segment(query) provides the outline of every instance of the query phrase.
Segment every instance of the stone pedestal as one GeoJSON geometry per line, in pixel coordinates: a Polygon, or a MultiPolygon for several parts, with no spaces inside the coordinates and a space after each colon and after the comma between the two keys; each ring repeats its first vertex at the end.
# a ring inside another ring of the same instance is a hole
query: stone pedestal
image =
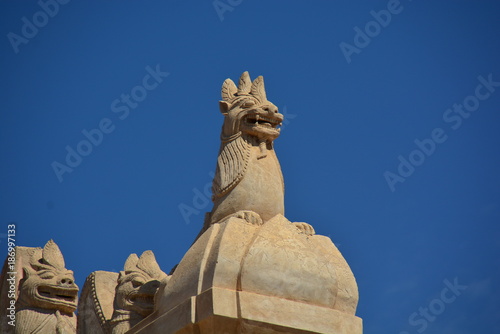
{"type": "Polygon", "coordinates": [[[317,235],[310,236],[302,233],[283,216],[278,215],[261,226],[249,224],[244,219],[232,218],[223,223],[211,226],[188,251],[165,287],[160,288],[157,295],[154,313],[132,328],[128,333],[154,334],[187,333],[209,333],[214,334],[233,333],[298,333],[362,334],[362,320],[355,315],[358,298],[357,286],[353,275],[345,260],[329,238],[317,235]]]}

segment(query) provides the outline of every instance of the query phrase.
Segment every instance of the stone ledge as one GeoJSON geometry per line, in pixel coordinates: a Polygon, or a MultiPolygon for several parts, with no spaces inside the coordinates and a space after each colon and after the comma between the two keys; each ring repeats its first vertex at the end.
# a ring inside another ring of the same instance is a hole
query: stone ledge
{"type": "Polygon", "coordinates": [[[253,293],[217,288],[210,288],[196,297],[192,297],[159,317],[154,313],[130,330],[127,334],[186,334],[190,333],[213,334],[257,333],[262,334],[286,333],[295,334],[362,334],[362,322],[361,318],[328,308],[270,296],[266,296],[253,293]]]}

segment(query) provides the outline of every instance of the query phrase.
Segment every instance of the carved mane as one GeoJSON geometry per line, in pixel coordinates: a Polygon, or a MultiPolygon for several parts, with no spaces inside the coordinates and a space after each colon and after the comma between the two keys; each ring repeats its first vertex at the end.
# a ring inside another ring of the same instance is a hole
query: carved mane
{"type": "Polygon", "coordinates": [[[238,184],[245,174],[247,168],[250,155],[250,144],[240,136],[239,136],[234,139],[225,143],[223,142],[218,156],[217,163],[216,172],[214,177],[212,189],[213,193],[213,199],[223,196],[238,184]]]}
{"type": "MultiPolygon", "coordinates": [[[[212,186],[213,200],[223,196],[236,186],[243,177],[247,169],[250,154],[250,150],[252,138],[242,135],[241,130],[231,134],[227,137],[221,136],[221,148],[218,155],[216,171],[212,186]]],[[[252,81],[247,70],[241,76],[238,82],[238,88],[230,78],[226,79],[222,86],[221,93],[222,99],[221,103],[225,103],[229,109],[243,99],[251,97],[258,103],[268,103],[264,85],[264,80],[262,76],[257,77],[252,83],[252,81]]]]}
{"type": "Polygon", "coordinates": [[[111,334],[122,334],[128,331],[132,327],[153,312],[154,300],[154,295],[162,280],[169,277],[160,268],[152,251],[148,250],[139,257],[135,254],[131,254],[127,259],[124,265],[124,270],[120,271],[116,284],[115,293],[113,305],[114,311],[112,316],[108,323],[111,334]]]}
{"type": "Polygon", "coordinates": [[[27,249],[24,256],[18,261],[22,268],[22,278],[19,284],[19,293],[16,305],[17,309],[15,333],[76,333],[76,317],[74,313],[77,306],[77,300],[78,288],[74,282],[74,276],[72,271],[66,269],[64,258],[58,246],[53,240],[49,240],[43,248],[35,248],[27,249]]]}

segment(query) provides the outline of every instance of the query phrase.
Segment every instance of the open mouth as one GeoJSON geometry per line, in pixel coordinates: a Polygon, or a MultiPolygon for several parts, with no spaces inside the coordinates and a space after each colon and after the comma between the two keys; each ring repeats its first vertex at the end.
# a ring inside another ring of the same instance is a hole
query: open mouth
{"type": "Polygon", "coordinates": [[[150,307],[148,306],[153,307],[154,303],[154,295],[148,294],[132,294],[134,295],[130,296],[130,301],[134,304],[140,304],[143,308],[150,307]]]}
{"type": "Polygon", "coordinates": [[[264,116],[257,114],[251,114],[253,115],[248,115],[245,120],[247,124],[252,125],[279,130],[278,126],[281,126],[281,119],[264,116]]]}
{"type": "Polygon", "coordinates": [[[55,303],[61,303],[65,304],[76,305],[76,303],[78,292],[78,288],[64,288],[53,286],[39,286],[37,290],[39,296],[43,298],[43,299],[47,299],[55,303]]]}

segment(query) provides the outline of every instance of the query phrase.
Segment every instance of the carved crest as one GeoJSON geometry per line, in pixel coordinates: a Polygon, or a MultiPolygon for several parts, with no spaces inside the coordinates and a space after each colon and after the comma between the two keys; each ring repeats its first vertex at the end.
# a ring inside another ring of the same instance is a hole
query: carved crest
{"type": "Polygon", "coordinates": [[[59,248],[55,242],[52,239],[47,242],[42,251],[42,263],[53,267],[59,270],[63,270],[65,267],[65,263],[64,258],[59,248]]]}
{"type": "Polygon", "coordinates": [[[221,94],[223,100],[229,103],[233,103],[237,99],[242,96],[251,96],[257,99],[261,103],[267,102],[267,99],[264,84],[264,80],[262,76],[257,77],[252,83],[248,71],[245,71],[241,76],[239,80],[237,89],[233,81],[229,78],[225,80],[222,86],[221,94]]]}
{"type": "Polygon", "coordinates": [[[27,248],[21,252],[25,254],[18,262],[22,265],[22,277],[20,281],[18,298],[16,303],[18,310],[17,315],[18,323],[16,327],[16,333],[32,333],[36,332],[51,333],[76,333],[76,316],[72,313],[76,310],[78,299],[78,288],[74,282],[73,272],[65,268],[65,263],[63,255],[54,240],[49,240],[43,248],[27,248]]]}
{"type": "Polygon", "coordinates": [[[161,278],[167,275],[160,269],[158,264],[152,251],[148,250],[144,251],[140,258],[134,253],[129,256],[126,261],[124,267],[124,272],[126,275],[133,272],[141,271],[147,275],[152,278],[161,278]]]}
{"type": "Polygon", "coordinates": [[[212,200],[222,197],[237,185],[245,175],[249,161],[251,145],[259,144],[261,152],[259,158],[266,157],[267,146],[272,147],[272,142],[279,134],[279,127],[284,116],[277,112],[278,108],[267,100],[263,77],[259,76],[252,82],[249,74],[247,70],[239,77],[238,86],[229,78],[224,81],[221,91],[222,100],[219,104],[225,118],[221,135],[222,144],[219,153],[216,172],[213,182],[212,190],[213,194],[212,200]]]}
{"type": "Polygon", "coordinates": [[[153,312],[154,300],[154,296],[160,284],[160,282],[168,277],[160,268],[152,251],[147,250],[139,257],[135,254],[131,254],[124,263],[124,270],[120,272],[117,281],[116,291],[114,299],[114,311],[112,317],[109,322],[112,334],[123,334],[129,329],[137,323],[153,312]]]}

